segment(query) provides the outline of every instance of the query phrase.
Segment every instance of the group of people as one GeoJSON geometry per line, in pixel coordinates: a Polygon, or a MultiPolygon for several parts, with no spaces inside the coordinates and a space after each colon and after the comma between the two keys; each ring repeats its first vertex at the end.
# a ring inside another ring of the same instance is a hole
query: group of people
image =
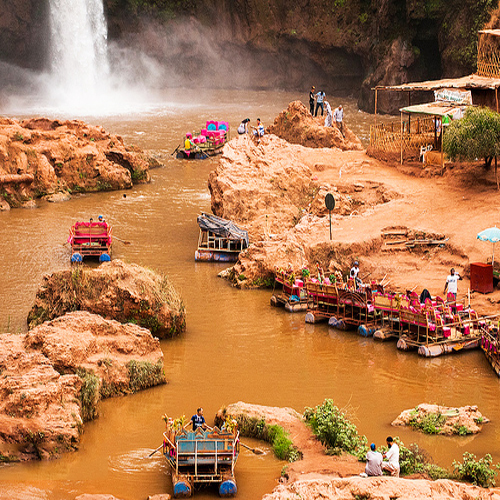
{"type": "Polygon", "coordinates": [[[377,451],[374,443],[371,444],[370,449],[367,453],[365,471],[362,475],[365,476],[382,476],[384,471],[387,471],[390,475],[398,477],[400,472],[399,455],[399,446],[394,441],[392,437],[388,436],[386,440],[388,450],[383,454],[377,451]]]}
{"type": "Polygon", "coordinates": [[[334,122],[344,138],[345,136],[343,129],[343,119],[344,113],[342,105],[339,105],[333,112],[329,102],[325,100],[326,95],[324,91],[322,90],[315,94],[315,87],[312,85],[309,95],[310,112],[312,116],[316,117],[320,108],[322,117],[326,106],[326,110],[325,127],[332,127],[334,122]]]}
{"type": "MultiPolygon", "coordinates": [[[[264,136],[265,132],[264,126],[261,122],[260,118],[257,118],[257,122],[256,126],[250,126],[253,130],[253,135],[257,140],[257,142],[260,142],[260,137],[264,136]]],[[[245,118],[239,125],[237,130],[239,135],[248,134],[248,125],[250,121],[250,118],[245,118]]]]}

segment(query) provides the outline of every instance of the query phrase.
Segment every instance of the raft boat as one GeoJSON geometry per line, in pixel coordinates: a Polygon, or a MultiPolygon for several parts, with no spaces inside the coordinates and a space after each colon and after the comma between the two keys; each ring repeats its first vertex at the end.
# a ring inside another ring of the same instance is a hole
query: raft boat
{"type": "Polygon", "coordinates": [[[271,305],[277,307],[283,307],[289,312],[297,312],[307,310],[309,300],[307,292],[304,286],[304,280],[296,278],[294,272],[288,272],[279,268],[275,272],[275,286],[270,301],[271,305]],[[276,291],[276,285],[281,286],[281,291],[276,291]]]}
{"type": "Polygon", "coordinates": [[[97,257],[100,262],[111,261],[112,229],[103,219],[96,222],[91,221],[89,222],[77,222],[70,228],[68,242],[71,246],[72,253],[71,258],[71,262],[82,262],[84,257],[97,257]]]}
{"type": "Polygon", "coordinates": [[[208,261],[237,262],[239,253],[249,246],[249,241],[248,232],[240,228],[232,222],[214,215],[203,213],[196,218],[200,229],[198,245],[195,255],[195,261],[208,261]]]}
{"type": "Polygon", "coordinates": [[[228,122],[210,120],[206,122],[206,126],[198,133],[193,134],[189,133],[185,135],[191,144],[190,148],[180,148],[180,145],[175,151],[177,159],[186,159],[190,160],[199,159],[206,159],[211,156],[214,156],[221,153],[225,144],[229,139],[229,127],[228,122]]]}
{"type": "Polygon", "coordinates": [[[219,496],[224,497],[232,497],[237,493],[237,489],[234,471],[239,452],[239,433],[237,429],[231,431],[215,428],[207,430],[199,428],[194,432],[183,429],[177,430],[171,425],[167,425],[167,429],[163,435],[163,453],[171,470],[174,493],[174,498],[181,498],[190,497],[197,485],[210,484],[218,484],[219,496]]]}

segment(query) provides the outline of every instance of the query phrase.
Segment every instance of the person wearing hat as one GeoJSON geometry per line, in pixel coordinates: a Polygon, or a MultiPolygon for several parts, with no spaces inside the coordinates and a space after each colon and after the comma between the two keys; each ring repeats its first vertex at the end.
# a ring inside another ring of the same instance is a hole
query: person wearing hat
{"type": "Polygon", "coordinates": [[[383,457],[381,453],[376,450],[376,446],[373,442],[370,447],[370,449],[367,453],[366,458],[365,474],[368,476],[382,476],[383,474],[382,467],[383,457]]]}
{"type": "Polygon", "coordinates": [[[313,117],[314,115],[315,95],[314,93],[315,91],[315,88],[316,87],[312,86],[309,94],[309,98],[310,112],[313,117]]]}
{"type": "Polygon", "coordinates": [[[386,440],[387,444],[389,448],[387,452],[383,456],[384,460],[382,464],[382,469],[389,472],[393,476],[399,477],[400,470],[399,459],[399,446],[394,442],[392,437],[388,436],[386,440]]]}
{"type": "Polygon", "coordinates": [[[248,133],[248,122],[250,122],[250,118],[247,118],[243,120],[238,127],[237,132],[241,135],[248,133]]]}

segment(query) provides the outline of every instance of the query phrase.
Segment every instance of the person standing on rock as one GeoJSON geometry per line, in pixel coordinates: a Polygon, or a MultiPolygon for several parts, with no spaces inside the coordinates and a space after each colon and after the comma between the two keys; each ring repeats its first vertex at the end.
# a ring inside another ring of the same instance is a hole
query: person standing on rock
{"type": "Polygon", "coordinates": [[[327,127],[332,127],[333,123],[332,120],[332,112],[331,107],[328,101],[325,101],[326,112],[326,116],[324,126],[327,127]]]}
{"type": "Polygon", "coordinates": [[[315,88],[316,87],[312,86],[309,94],[309,98],[310,112],[313,117],[314,115],[315,96],[314,94],[315,88]]]}
{"type": "Polygon", "coordinates": [[[386,440],[389,449],[383,456],[385,459],[382,464],[382,469],[389,472],[393,476],[399,477],[400,470],[399,459],[399,446],[394,442],[392,437],[388,436],[386,440]]]}
{"type": "Polygon", "coordinates": [[[342,105],[340,105],[335,109],[334,116],[334,117],[337,127],[340,131],[343,137],[345,137],[345,135],[343,131],[343,114],[344,114],[342,105]]]}
{"type": "Polygon", "coordinates": [[[317,100],[316,101],[316,107],[314,116],[316,117],[318,114],[318,109],[321,108],[321,116],[325,115],[324,114],[324,100],[326,95],[325,94],[321,89],[316,95],[317,100]]]}
{"type": "Polygon", "coordinates": [[[383,474],[382,468],[383,458],[382,454],[376,450],[376,446],[373,442],[370,447],[370,449],[367,453],[366,458],[365,474],[368,476],[382,476],[383,474]]]}

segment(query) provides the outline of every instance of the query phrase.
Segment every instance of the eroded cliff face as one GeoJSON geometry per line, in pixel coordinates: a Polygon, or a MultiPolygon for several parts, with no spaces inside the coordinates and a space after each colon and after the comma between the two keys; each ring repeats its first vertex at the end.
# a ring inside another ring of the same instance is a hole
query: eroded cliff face
{"type": "MultiPolygon", "coordinates": [[[[374,96],[371,88],[375,85],[462,75],[475,70],[477,31],[489,20],[491,11],[497,7],[498,0],[326,0],[211,0],[161,1],[105,0],[109,29],[109,39],[124,47],[140,49],[166,69],[162,82],[167,85],[245,88],[279,88],[307,90],[312,83],[330,93],[351,93],[358,95],[361,108],[372,112],[374,96]]],[[[0,60],[38,68],[44,59],[39,53],[48,49],[43,37],[47,31],[47,0],[0,0],[0,60]]],[[[385,112],[399,105],[382,98],[379,104],[385,112]]]]}

